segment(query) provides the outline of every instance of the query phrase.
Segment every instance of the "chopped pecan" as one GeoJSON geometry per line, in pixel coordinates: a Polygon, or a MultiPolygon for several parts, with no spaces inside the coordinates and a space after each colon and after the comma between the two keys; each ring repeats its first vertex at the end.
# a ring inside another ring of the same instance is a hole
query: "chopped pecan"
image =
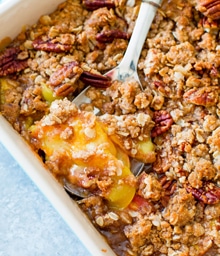
{"type": "Polygon", "coordinates": [[[6,76],[20,71],[25,69],[28,65],[27,61],[28,55],[29,54],[22,54],[22,52],[19,47],[11,47],[13,48],[8,48],[0,54],[0,76],[6,76]],[[22,58],[20,57],[19,56],[19,55],[23,57],[22,58]]]}
{"type": "Polygon", "coordinates": [[[95,10],[99,8],[106,7],[109,9],[117,7],[116,6],[114,0],[83,0],[83,5],[84,5],[86,9],[91,11],[95,10]]]}
{"type": "Polygon", "coordinates": [[[148,200],[139,195],[135,194],[135,195],[132,201],[129,206],[129,209],[137,211],[137,210],[142,214],[148,214],[155,211],[155,208],[153,204],[148,200]]]}
{"type": "Polygon", "coordinates": [[[36,50],[40,50],[50,52],[60,53],[63,52],[67,52],[71,50],[73,46],[71,45],[73,44],[63,44],[59,42],[53,42],[53,40],[52,39],[48,39],[45,41],[41,38],[36,38],[33,42],[32,44],[34,49],[36,50]]]}
{"type": "Polygon", "coordinates": [[[173,194],[176,188],[176,182],[173,180],[168,180],[167,176],[163,175],[165,176],[160,177],[160,179],[159,180],[162,186],[162,187],[165,191],[165,195],[169,196],[173,194]]]}
{"type": "Polygon", "coordinates": [[[216,229],[219,231],[220,231],[220,216],[217,221],[216,229]]]}
{"type": "Polygon", "coordinates": [[[204,30],[209,31],[218,31],[219,28],[218,23],[217,21],[210,20],[209,18],[205,17],[204,17],[200,19],[199,22],[198,27],[202,27],[204,30]]]}
{"type": "Polygon", "coordinates": [[[183,176],[188,177],[189,173],[189,172],[183,169],[179,169],[178,172],[178,174],[182,177],[183,176]]]}
{"type": "Polygon", "coordinates": [[[155,123],[155,125],[153,129],[152,128],[151,136],[154,137],[158,136],[163,133],[167,131],[171,126],[173,124],[173,120],[170,114],[165,110],[158,110],[160,111],[155,111],[154,114],[153,118],[152,118],[155,123]]]}
{"type": "Polygon", "coordinates": [[[164,173],[169,170],[169,169],[171,166],[170,160],[166,157],[162,157],[163,152],[162,150],[158,150],[156,156],[156,160],[153,164],[153,169],[156,173],[160,174],[164,173]]]}
{"type": "Polygon", "coordinates": [[[159,178],[159,182],[160,182],[162,187],[164,191],[162,196],[161,201],[163,207],[166,207],[169,201],[171,195],[175,192],[176,188],[176,181],[174,180],[168,180],[167,176],[164,175],[159,178]]]}
{"type": "Polygon", "coordinates": [[[159,80],[155,80],[154,83],[155,87],[157,88],[161,87],[165,87],[165,83],[163,81],[159,80]]]}
{"type": "Polygon", "coordinates": [[[56,95],[60,97],[64,97],[75,91],[75,90],[71,83],[63,83],[65,84],[61,84],[54,88],[54,91],[56,95]]]}
{"type": "Polygon", "coordinates": [[[96,36],[96,40],[101,43],[109,43],[113,41],[115,39],[124,39],[126,40],[130,38],[130,35],[128,33],[118,29],[112,29],[114,30],[110,30],[99,33],[96,36]]]}
{"type": "Polygon", "coordinates": [[[67,95],[75,90],[73,86],[75,82],[79,79],[83,71],[79,66],[78,62],[73,61],[66,64],[51,75],[49,80],[49,84],[53,87],[54,87],[54,90],[57,96],[67,96],[67,95]]]}
{"type": "Polygon", "coordinates": [[[219,19],[220,19],[220,1],[218,0],[198,0],[198,2],[197,9],[203,13],[206,16],[214,20],[219,19]]]}
{"type": "Polygon", "coordinates": [[[215,106],[218,101],[219,88],[217,86],[213,86],[211,87],[193,88],[187,91],[183,96],[183,97],[187,103],[192,103],[196,105],[201,105],[206,107],[215,106]]]}
{"type": "Polygon", "coordinates": [[[153,83],[153,84],[158,92],[162,95],[165,96],[169,96],[171,92],[170,88],[167,86],[167,84],[160,80],[155,80],[153,83]]]}
{"type": "Polygon", "coordinates": [[[210,182],[204,182],[202,188],[195,188],[191,186],[188,183],[185,187],[187,192],[192,194],[197,200],[201,201],[206,204],[212,204],[210,205],[216,204],[220,202],[220,188],[212,183],[210,182]]]}
{"type": "Polygon", "coordinates": [[[192,147],[190,143],[186,141],[182,141],[184,142],[181,142],[178,148],[179,151],[182,152],[190,153],[190,152],[192,149],[192,147]]]}
{"type": "Polygon", "coordinates": [[[219,77],[219,70],[214,66],[213,66],[210,72],[210,75],[217,78],[219,77]]]}
{"type": "Polygon", "coordinates": [[[107,76],[96,74],[87,71],[83,71],[82,76],[81,74],[80,80],[84,82],[86,84],[94,87],[101,88],[106,88],[110,86],[111,86],[111,78],[107,76]]]}

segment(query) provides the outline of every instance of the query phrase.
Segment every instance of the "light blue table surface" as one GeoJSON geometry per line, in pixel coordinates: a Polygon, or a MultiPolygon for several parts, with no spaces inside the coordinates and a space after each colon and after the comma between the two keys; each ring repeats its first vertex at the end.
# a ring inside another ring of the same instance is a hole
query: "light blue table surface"
{"type": "MultiPolygon", "coordinates": [[[[58,255],[63,256],[89,256],[91,255],[77,237],[58,214],[40,191],[24,172],[2,145],[0,143],[0,256],[54,256],[58,255]]],[[[11,1],[9,0],[0,0],[0,9],[2,1],[11,1]]]]}
{"type": "Polygon", "coordinates": [[[53,208],[45,197],[14,160],[0,143],[0,256],[54,256],[58,255],[63,256],[89,256],[91,255],[82,244],[77,237],[53,208]]]}

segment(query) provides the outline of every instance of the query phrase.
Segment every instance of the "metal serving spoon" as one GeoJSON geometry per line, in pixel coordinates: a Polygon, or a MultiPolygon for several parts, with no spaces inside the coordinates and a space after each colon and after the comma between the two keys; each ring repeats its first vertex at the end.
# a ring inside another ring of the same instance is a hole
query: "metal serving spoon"
{"type": "MultiPolygon", "coordinates": [[[[137,70],[137,66],[141,51],[147,35],[150,28],[158,7],[160,7],[162,0],[154,0],[150,1],[146,0],[142,0],[140,7],[139,13],[136,21],[134,29],[127,48],[124,56],[122,60],[119,65],[106,73],[105,75],[111,78],[112,81],[116,80],[123,81],[128,78],[134,78],[139,84],[141,89],[144,90],[138,76],[137,70]]],[[[78,107],[84,103],[91,103],[91,99],[86,96],[87,91],[89,90],[90,86],[89,86],[81,92],[73,101],[78,107]]],[[[132,159],[131,164],[131,169],[134,175],[138,175],[141,171],[144,165],[144,164],[136,160],[132,159]]],[[[101,111],[95,107],[94,112],[97,115],[101,111]]]]}
{"type": "MultiPolygon", "coordinates": [[[[139,84],[143,91],[143,88],[138,76],[137,70],[137,66],[141,51],[147,35],[151,26],[153,20],[155,16],[156,12],[162,1],[163,0],[142,0],[140,7],[139,13],[136,21],[134,29],[127,48],[124,56],[122,60],[119,65],[114,68],[103,75],[110,77],[112,81],[116,80],[123,81],[128,78],[134,78],[139,84]]],[[[89,86],[81,92],[73,101],[78,107],[83,103],[91,103],[91,101],[86,95],[86,93],[90,87],[89,86]]]]}
{"type": "MultiPolygon", "coordinates": [[[[144,90],[139,79],[137,71],[137,66],[141,51],[147,35],[150,28],[158,7],[160,7],[162,0],[154,0],[150,1],[146,0],[142,0],[139,12],[133,32],[128,45],[127,49],[123,58],[119,65],[105,74],[107,76],[111,78],[111,80],[117,80],[124,81],[128,78],[134,78],[139,84],[141,89],[144,90]]],[[[87,191],[76,186],[72,184],[65,180],[64,183],[64,188],[71,196],[83,198],[89,196],[87,191]]],[[[144,170],[150,166],[138,161],[134,159],[131,159],[131,170],[134,175],[137,176],[144,170]]],[[[84,103],[91,103],[91,99],[86,96],[86,93],[90,87],[89,86],[81,92],[73,101],[78,107],[84,103]]],[[[95,108],[94,113],[98,115],[99,110],[95,108]]]]}

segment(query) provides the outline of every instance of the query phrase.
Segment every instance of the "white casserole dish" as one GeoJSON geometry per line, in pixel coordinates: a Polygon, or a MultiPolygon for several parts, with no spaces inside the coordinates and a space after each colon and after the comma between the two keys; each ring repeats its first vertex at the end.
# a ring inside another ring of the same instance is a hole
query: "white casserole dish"
{"type": "MultiPolygon", "coordinates": [[[[107,255],[110,256],[116,255],[114,253],[102,237],[79,208],[76,203],[72,201],[61,186],[45,168],[41,162],[31,150],[29,146],[4,118],[0,113],[0,141],[10,153],[27,174],[34,182],[73,231],[79,238],[92,255],[99,256],[107,255]]],[[[9,0],[11,1],[6,1],[1,4],[0,13],[0,22],[1,26],[0,35],[0,40],[8,36],[14,38],[20,31],[22,27],[27,24],[30,25],[36,22],[41,15],[54,11],[59,3],[63,2],[63,0],[49,0],[45,1],[31,0],[9,0]]]]}

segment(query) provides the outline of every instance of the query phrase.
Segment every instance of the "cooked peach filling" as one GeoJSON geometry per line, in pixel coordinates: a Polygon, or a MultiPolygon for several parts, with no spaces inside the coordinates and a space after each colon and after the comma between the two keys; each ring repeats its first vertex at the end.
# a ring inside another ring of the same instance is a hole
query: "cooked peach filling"
{"type": "Polygon", "coordinates": [[[106,199],[111,207],[122,208],[126,207],[132,200],[136,190],[135,179],[130,170],[130,163],[128,155],[106,134],[104,124],[99,121],[93,113],[78,111],[72,103],[65,101],[55,101],[52,105],[52,111],[40,121],[30,127],[30,135],[32,140],[38,149],[44,152],[45,156],[45,161],[55,174],[59,172],[61,175],[59,178],[65,177],[69,181],[78,185],[89,189],[93,193],[98,194],[106,199]],[[69,116],[67,117],[56,115],[55,111],[57,106],[66,108],[63,114],[69,109],[69,116]],[[65,102],[66,106],[60,106],[61,102],[65,102]]]}

